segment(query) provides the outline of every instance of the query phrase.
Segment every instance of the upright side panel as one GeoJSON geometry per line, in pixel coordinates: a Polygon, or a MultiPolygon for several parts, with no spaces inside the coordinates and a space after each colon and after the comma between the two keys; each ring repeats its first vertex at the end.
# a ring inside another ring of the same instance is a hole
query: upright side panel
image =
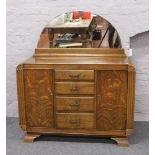
{"type": "Polygon", "coordinates": [[[128,91],[127,106],[127,126],[126,135],[130,135],[133,131],[134,125],[134,111],[135,95],[135,72],[136,74],[134,66],[130,65],[128,67],[128,91]]]}
{"type": "Polygon", "coordinates": [[[23,72],[23,65],[21,64],[20,63],[17,67],[16,73],[17,79],[17,87],[18,99],[18,103],[19,119],[19,123],[20,127],[24,130],[26,130],[26,122],[25,113],[25,109],[24,94],[24,87],[23,72]]]}
{"type": "Polygon", "coordinates": [[[28,127],[53,127],[53,119],[54,121],[53,114],[53,106],[52,83],[52,71],[47,69],[46,70],[40,69],[28,69],[24,70],[24,74],[25,94],[25,98],[26,118],[26,122],[28,127]]]}
{"type": "Polygon", "coordinates": [[[127,108],[127,83],[128,81],[127,74],[128,76],[127,71],[98,71],[97,74],[97,92],[98,96],[97,107],[97,129],[100,130],[122,130],[126,128],[127,108]]]}

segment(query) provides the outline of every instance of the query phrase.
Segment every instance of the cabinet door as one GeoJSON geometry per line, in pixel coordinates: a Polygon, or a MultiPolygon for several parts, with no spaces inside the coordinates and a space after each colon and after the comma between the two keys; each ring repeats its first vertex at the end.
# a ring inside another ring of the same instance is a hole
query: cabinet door
{"type": "Polygon", "coordinates": [[[125,129],[126,124],[127,102],[127,71],[98,71],[97,74],[97,95],[98,93],[97,102],[97,129],[102,130],[120,130],[125,129]]]}
{"type": "Polygon", "coordinates": [[[25,70],[24,71],[24,82],[25,98],[26,118],[26,123],[28,127],[52,127],[53,125],[53,106],[52,87],[52,72],[51,70],[35,69],[37,70],[27,69],[25,70]]]}

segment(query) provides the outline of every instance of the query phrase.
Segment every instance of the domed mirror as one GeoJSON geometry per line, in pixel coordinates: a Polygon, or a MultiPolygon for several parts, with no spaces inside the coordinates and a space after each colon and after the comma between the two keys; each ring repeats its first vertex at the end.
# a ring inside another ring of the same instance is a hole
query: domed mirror
{"type": "Polygon", "coordinates": [[[112,25],[112,24],[102,17],[98,15],[89,12],[83,11],[74,11],[72,12],[68,12],[60,15],[56,17],[46,25],[41,34],[38,43],[37,48],[121,48],[122,46],[121,41],[119,35],[117,31],[112,25]]]}

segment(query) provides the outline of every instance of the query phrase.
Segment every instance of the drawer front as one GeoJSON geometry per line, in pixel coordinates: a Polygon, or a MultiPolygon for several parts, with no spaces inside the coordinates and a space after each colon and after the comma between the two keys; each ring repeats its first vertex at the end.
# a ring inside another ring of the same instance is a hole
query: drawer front
{"type": "Polygon", "coordinates": [[[55,73],[55,79],[58,80],[94,80],[94,71],[92,70],[56,70],[55,73]]]}
{"type": "Polygon", "coordinates": [[[92,82],[56,82],[55,85],[55,90],[56,94],[88,94],[86,95],[90,94],[94,94],[95,90],[94,89],[94,83],[92,82]]]}
{"type": "Polygon", "coordinates": [[[95,119],[94,114],[57,114],[56,116],[56,120],[57,128],[70,129],[91,129],[95,128],[95,119]]]}
{"type": "Polygon", "coordinates": [[[56,111],[59,112],[92,112],[96,111],[94,109],[95,101],[94,97],[56,97],[55,99],[55,103],[56,111]]]}

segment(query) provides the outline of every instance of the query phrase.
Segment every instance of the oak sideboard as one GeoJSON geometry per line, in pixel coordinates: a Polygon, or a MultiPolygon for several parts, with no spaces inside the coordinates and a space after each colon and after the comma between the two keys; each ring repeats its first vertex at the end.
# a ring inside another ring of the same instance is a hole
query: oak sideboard
{"type": "Polygon", "coordinates": [[[85,48],[70,48],[66,49],[62,48],[37,48],[32,57],[17,66],[17,84],[18,92],[19,114],[19,121],[20,127],[24,130],[26,134],[24,138],[24,142],[32,142],[41,135],[49,134],[64,135],[92,135],[96,136],[109,137],[117,142],[120,146],[128,146],[128,136],[133,133],[134,125],[134,107],[135,85],[135,69],[129,57],[125,53],[123,48],[91,48],[93,49],[85,48]]]}

